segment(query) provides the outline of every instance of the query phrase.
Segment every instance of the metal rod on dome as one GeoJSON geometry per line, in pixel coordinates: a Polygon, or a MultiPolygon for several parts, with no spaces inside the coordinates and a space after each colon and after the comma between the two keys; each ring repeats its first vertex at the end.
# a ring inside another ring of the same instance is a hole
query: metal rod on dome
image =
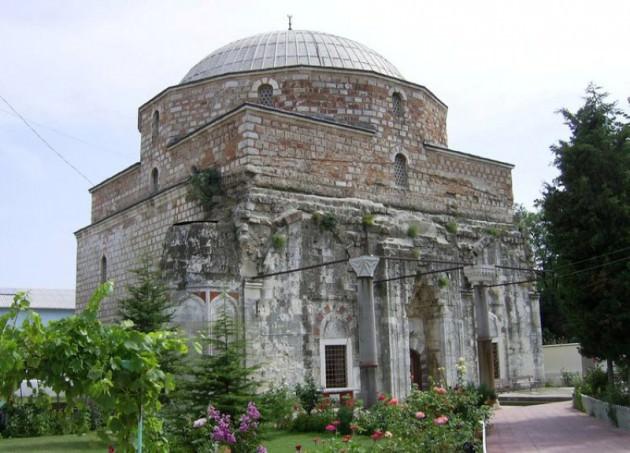
{"type": "Polygon", "coordinates": [[[294,16],[290,15],[287,15],[288,21],[288,30],[291,31],[292,29],[292,17],[294,16]]]}

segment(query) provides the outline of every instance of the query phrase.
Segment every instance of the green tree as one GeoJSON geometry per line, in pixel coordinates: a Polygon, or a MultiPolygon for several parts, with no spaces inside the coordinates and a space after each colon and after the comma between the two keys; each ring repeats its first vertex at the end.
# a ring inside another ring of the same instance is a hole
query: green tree
{"type": "Polygon", "coordinates": [[[543,219],[548,227],[548,246],[557,256],[556,270],[559,299],[571,333],[580,341],[582,354],[607,360],[609,378],[612,383],[613,361],[627,361],[630,348],[630,305],[627,298],[630,293],[630,130],[627,117],[612,103],[605,102],[607,95],[591,83],[586,91],[585,104],[574,113],[566,109],[560,111],[571,131],[571,138],[551,147],[559,174],[552,184],[546,185],[541,203],[543,219]]]}
{"type": "Polygon", "coordinates": [[[200,337],[199,344],[203,353],[193,355],[178,381],[178,395],[188,400],[189,409],[196,415],[204,414],[209,404],[224,413],[230,414],[233,418],[244,412],[249,401],[254,400],[258,384],[254,377],[257,367],[246,366],[246,344],[241,330],[236,323],[225,311],[213,322],[210,335],[200,337]]]}
{"type": "Polygon", "coordinates": [[[539,205],[535,211],[528,211],[523,205],[516,205],[515,220],[520,230],[526,238],[532,253],[530,260],[535,270],[536,284],[539,295],[543,338],[543,344],[554,344],[574,340],[567,328],[567,322],[558,300],[558,279],[554,272],[558,255],[549,247],[549,237],[548,224],[544,219],[539,205]]]}
{"type": "Polygon", "coordinates": [[[119,302],[119,312],[123,320],[131,320],[134,324],[134,329],[147,333],[165,329],[172,320],[173,316],[174,302],[171,298],[163,280],[161,272],[153,267],[148,259],[144,258],[137,269],[131,271],[136,277],[134,284],[127,286],[128,296],[119,302]]]}

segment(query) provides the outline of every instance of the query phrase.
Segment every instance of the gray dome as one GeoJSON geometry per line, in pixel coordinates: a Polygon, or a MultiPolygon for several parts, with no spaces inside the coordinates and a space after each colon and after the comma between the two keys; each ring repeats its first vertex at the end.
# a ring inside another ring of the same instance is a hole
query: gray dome
{"type": "Polygon", "coordinates": [[[403,78],[398,69],[382,56],[364,45],[349,39],[325,33],[301,30],[286,30],[259,34],[232,42],[211,53],[192,68],[183,79],[182,83],[190,82],[227,73],[285,67],[300,65],[352,69],[370,71],[401,79],[403,78]]]}

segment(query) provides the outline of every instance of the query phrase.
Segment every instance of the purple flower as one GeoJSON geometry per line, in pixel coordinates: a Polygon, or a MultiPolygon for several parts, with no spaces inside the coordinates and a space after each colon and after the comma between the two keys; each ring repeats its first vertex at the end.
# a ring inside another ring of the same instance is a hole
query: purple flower
{"type": "Polygon", "coordinates": [[[247,408],[246,414],[254,420],[256,420],[260,419],[261,415],[260,413],[253,402],[249,402],[247,408]]]}
{"type": "Polygon", "coordinates": [[[259,445],[257,448],[256,453],[267,453],[267,449],[262,445],[259,445]]]}

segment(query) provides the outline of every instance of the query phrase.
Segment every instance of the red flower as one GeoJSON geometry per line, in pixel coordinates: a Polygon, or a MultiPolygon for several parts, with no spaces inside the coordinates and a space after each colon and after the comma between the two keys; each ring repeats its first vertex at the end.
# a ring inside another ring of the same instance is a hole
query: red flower
{"type": "Polygon", "coordinates": [[[419,411],[415,414],[416,419],[420,420],[425,418],[426,416],[425,412],[419,411]]]}
{"type": "Polygon", "coordinates": [[[108,448],[108,453],[115,453],[115,450],[113,446],[111,445],[109,445],[108,448]]]}
{"type": "Polygon", "coordinates": [[[396,398],[391,398],[393,399],[389,400],[387,404],[394,406],[396,406],[398,403],[398,399],[396,398]]]}
{"type": "Polygon", "coordinates": [[[333,424],[328,424],[327,426],[326,424],[325,430],[331,432],[335,432],[337,429],[337,427],[333,424]]]}
{"type": "Polygon", "coordinates": [[[342,437],[342,441],[345,443],[349,442],[351,440],[352,436],[353,435],[346,435],[342,437]]]}
{"type": "Polygon", "coordinates": [[[378,399],[379,401],[383,401],[387,400],[387,398],[384,393],[383,395],[382,392],[380,395],[379,393],[378,399]]]}
{"type": "Polygon", "coordinates": [[[297,444],[295,447],[296,451],[297,452],[301,451],[302,447],[301,444],[297,444]]]}
{"type": "Polygon", "coordinates": [[[443,415],[434,419],[434,423],[437,425],[445,425],[449,420],[447,416],[443,416],[443,415]]]}
{"type": "Polygon", "coordinates": [[[377,441],[383,438],[384,434],[383,432],[377,430],[370,436],[373,441],[377,441]]]}
{"type": "Polygon", "coordinates": [[[440,386],[436,387],[433,388],[433,389],[436,393],[441,394],[446,394],[447,392],[447,391],[444,387],[440,386]]]}

